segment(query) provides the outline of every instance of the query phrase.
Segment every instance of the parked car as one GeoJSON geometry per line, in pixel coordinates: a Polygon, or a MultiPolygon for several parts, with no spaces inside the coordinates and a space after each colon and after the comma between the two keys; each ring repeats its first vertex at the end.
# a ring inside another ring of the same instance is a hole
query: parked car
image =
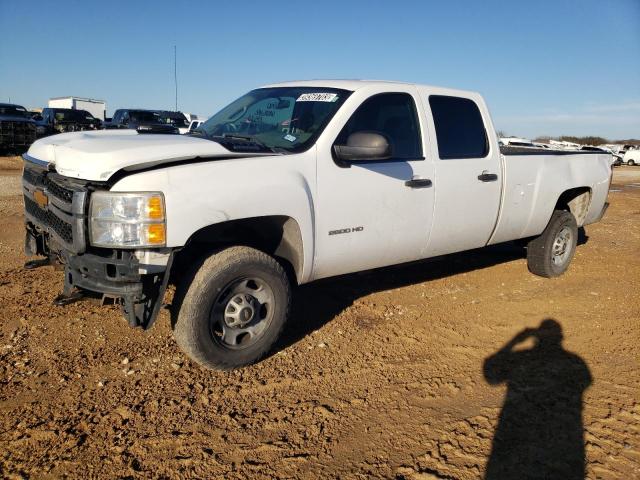
{"type": "Polygon", "coordinates": [[[29,117],[36,121],[38,121],[42,120],[42,111],[28,111],[28,113],[29,117]]]}
{"type": "Polygon", "coordinates": [[[629,148],[624,155],[622,162],[627,165],[630,166],[640,165],[640,149],[634,148],[629,148]]]}
{"type": "Polygon", "coordinates": [[[97,130],[102,128],[102,122],[90,113],[84,110],[69,109],[63,108],[47,108],[42,109],[42,120],[37,121],[37,128],[39,137],[51,135],[59,133],[89,130],[97,130]]]}
{"type": "Polygon", "coordinates": [[[172,125],[178,129],[180,134],[188,133],[189,129],[189,122],[184,114],[180,112],[166,111],[159,111],[160,116],[165,123],[172,125]]]}
{"type": "Polygon", "coordinates": [[[526,238],[528,270],[542,277],[556,277],[566,271],[575,253],[579,227],[599,221],[605,213],[612,173],[609,154],[586,151],[546,151],[515,147],[500,148],[486,103],[478,93],[422,85],[367,81],[313,81],[274,84],[249,92],[207,120],[194,135],[141,135],[134,131],[65,134],[36,141],[25,156],[23,179],[26,223],[26,252],[46,258],[29,266],[61,262],[64,266],[64,289],[59,304],[75,301],[87,292],[118,300],[131,327],[151,328],[156,318],[169,280],[177,284],[172,310],[172,326],[177,343],[193,359],[204,366],[229,369],[255,362],[274,345],[290,314],[292,286],[320,279],[526,238]]]}
{"type": "Polygon", "coordinates": [[[28,148],[36,139],[36,126],[35,122],[24,107],[16,104],[0,103],[0,153],[24,153],[28,148]]]}
{"type": "Polygon", "coordinates": [[[205,122],[205,120],[195,119],[196,120],[192,120],[189,125],[188,133],[192,133],[193,132],[201,125],[205,122]]]}
{"type": "Polygon", "coordinates": [[[117,109],[110,121],[105,122],[105,129],[132,129],[147,133],[159,133],[172,134],[179,133],[178,128],[171,124],[167,123],[158,110],[130,109],[117,109]]]}
{"type": "Polygon", "coordinates": [[[615,166],[619,166],[623,165],[623,156],[616,154],[612,154],[613,160],[612,165],[615,166]]]}

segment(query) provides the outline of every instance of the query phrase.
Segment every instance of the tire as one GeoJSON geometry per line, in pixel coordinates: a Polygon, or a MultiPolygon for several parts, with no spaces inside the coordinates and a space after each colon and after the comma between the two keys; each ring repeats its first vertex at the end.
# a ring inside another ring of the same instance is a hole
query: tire
{"type": "Polygon", "coordinates": [[[275,259],[260,251],[252,248],[236,246],[225,249],[208,257],[197,270],[176,294],[178,311],[173,330],[175,340],[183,351],[192,359],[204,367],[225,370],[233,369],[257,362],[268,352],[279,337],[289,316],[291,301],[291,287],[284,269],[275,259]]]}
{"type": "Polygon", "coordinates": [[[548,278],[560,276],[566,271],[575,253],[578,236],[578,228],[575,218],[572,213],[562,210],[555,210],[547,226],[541,235],[531,240],[527,246],[527,262],[529,271],[537,275],[548,278]]]}
{"type": "Polygon", "coordinates": [[[635,166],[635,162],[632,160],[628,160],[627,163],[628,166],[635,166]]]}

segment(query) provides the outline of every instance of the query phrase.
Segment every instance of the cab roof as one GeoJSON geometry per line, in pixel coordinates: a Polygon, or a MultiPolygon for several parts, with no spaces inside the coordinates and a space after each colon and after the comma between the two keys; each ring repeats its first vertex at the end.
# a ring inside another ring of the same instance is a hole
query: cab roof
{"type": "Polygon", "coordinates": [[[452,95],[465,95],[477,94],[477,92],[468,91],[428,85],[407,82],[376,80],[342,79],[317,79],[315,80],[305,80],[291,81],[271,84],[263,86],[262,88],[284,87],[308,87],[335,88],[353,91],[369,87],[386,87],[391,88],[395,85],[410,85],[418,87],[422,87],[435,90],[442,93],[448,93],[452,95]]]}

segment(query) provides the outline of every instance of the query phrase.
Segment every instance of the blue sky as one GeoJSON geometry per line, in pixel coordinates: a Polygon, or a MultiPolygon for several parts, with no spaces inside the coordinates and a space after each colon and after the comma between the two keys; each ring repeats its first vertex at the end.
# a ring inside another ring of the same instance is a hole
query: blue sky
{"type": "Polygon", "coordinates": [[[174,103],[173,45],[177,45],[178,57],[179,109],[208,116],[251,88],[274,81],[316,78],[368,78],[398,80],[476,90],[484,94],[498,129],[514,135],[601,135],[613,138],[640,137],[640,0],[472,1],[404,1],[232,2],[126,1],[114,0],[103,2],[57,0],[48,2],[0,0],[0,101],[10,100],[30,108],[45,105],[49,97],[75,95],[107,100],[108,113],[119,107],[172,108],[174,103]]]}

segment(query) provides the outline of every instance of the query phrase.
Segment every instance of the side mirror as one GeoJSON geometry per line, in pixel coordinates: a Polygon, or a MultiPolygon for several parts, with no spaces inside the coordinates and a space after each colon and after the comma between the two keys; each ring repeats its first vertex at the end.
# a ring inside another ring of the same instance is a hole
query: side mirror
{"type": "Polygon", "coordinates": [[[391,158],[391,148],[385,137],[376,132],[354,132],[348,137],[346,145],[334,145],[334,151],[337,159],[345,162],[376,161],[385,160],[391,158]]]}

